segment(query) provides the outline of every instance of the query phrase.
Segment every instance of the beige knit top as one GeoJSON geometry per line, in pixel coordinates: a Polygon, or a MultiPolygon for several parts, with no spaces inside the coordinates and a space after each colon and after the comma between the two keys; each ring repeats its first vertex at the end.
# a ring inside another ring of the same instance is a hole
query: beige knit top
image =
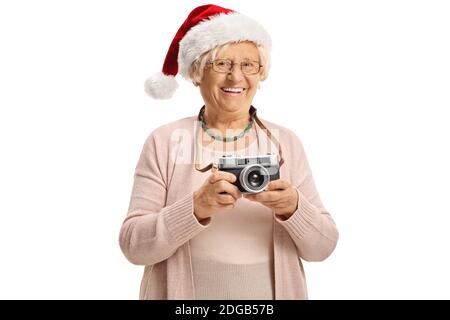
{"type": "MultiPolygon", "coordinates": [[[[273,214],[271,210],[258,203],[242,198],[235,203],[235,207],[231,210],[217,213],[211,217],[210,226],[190,240],[192,259],[193,275],[196,299],[250,299],[269,300],[274,298],[273,277],[273,248],[272,244],[273,214]]],[[[203,166],[223,154],[246,155],[256,155],[267,151],[265,143],[258,146],[253,131],[246,136],[248,144],[239,149],[239,144],[235,146],[238,150],[234,150],[233,146],[220,143],[211,144],[207,147],[197,149],[201,152],[203,166]]],[[[193,175],[193,189],[198,190],[211,173],[210,171],[204,173],[194,170],[193,175]]],[[[239,142],[245,143],[244,139],[239,142]]]]}
{"type": "Polygon", "coordinates": [[[246,199],[241,198],[236,203],[234,208],[229,211],[215,214],[212,218],[209,227],[190,240],[191,244],[193,275],[196,299],[273,299],[273,279],[272,264],[273,260],[272,235],[272,212],[261,205],[253,203],[246,199]]]}

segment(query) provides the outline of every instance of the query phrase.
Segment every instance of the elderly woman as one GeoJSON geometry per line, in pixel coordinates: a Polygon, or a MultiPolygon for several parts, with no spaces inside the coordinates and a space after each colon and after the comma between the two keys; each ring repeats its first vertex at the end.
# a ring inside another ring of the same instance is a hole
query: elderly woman
{"type": "Polygon", "coordinates": [[[331,254],[337,244],[338,232],[330,215],[325,209],[317,192],[302,144],[292,131],[259,118],[252,103],[260,82],[267,77],[269,69],[270,38],[262,26],[251,19],[234,11],[213,5],[204,5],[193,10],[178,31],[167,53],[162,72],[146,80],[146,90],[153,98],[169,98],[176,89],[175,75],[179,72],[198,87],[205,103],[197,116],[181,119],[154,130],[146,141],[136,168],[135,177],[128,213],[120,232],[120,247],[131,263],[145,266],[140,293],[140,299],[307,299],[307,293],[302,261],[322,261],[331,254]],[[243,171],[226,170],[226,166],[245,167],[247,159],[261,159],[264,155],[271,159],[266,165],[258,165],[272,168],[271,174],[261,178],[255,171],[242,180],[243,171]],[[264,189],[257,189],[265,181],[264,189]]]}

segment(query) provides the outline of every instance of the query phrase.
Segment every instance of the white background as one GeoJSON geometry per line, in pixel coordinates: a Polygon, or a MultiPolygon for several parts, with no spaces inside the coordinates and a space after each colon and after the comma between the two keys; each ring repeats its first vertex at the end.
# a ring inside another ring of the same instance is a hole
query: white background
{"type": "MultiPolygon", "coordinates": [[[[448,1],[264,1],[215,1],[250,16],[266,27],[274,41],[271,74],[253,101],[261,117],[294,130],[304,144],[322,200],[336,221],[340,232],[340,240],[334,253],[325,262],[305,263],[310,299],[449,299],[450,276],[449,129],[450,87],[450,5],[448,1]]],[[[18,1],[0,2],[0,298],[49,299],[137,299],[143,268],[129,263],[121,253],[118,243],[119,229],[127,211],[135,167],[145,139],[152,130],[165,123],[196,114],[202,103],[198,89],[179,77],[180,88],[173,99],[164,102],[152,100],[142,91],[145,78],[160,69],[172,37],[192,9],[204,1],[18,1]]]]}

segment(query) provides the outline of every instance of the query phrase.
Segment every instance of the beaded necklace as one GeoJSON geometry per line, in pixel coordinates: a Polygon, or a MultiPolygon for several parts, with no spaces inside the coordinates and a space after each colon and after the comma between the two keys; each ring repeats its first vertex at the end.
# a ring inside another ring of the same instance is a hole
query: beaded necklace
{"type": "Polygon", "coordinates": [[[251,115],[248,124],[245,128],[240,134],[234,136],[228,137],[227,136],[223,137],[224,136],[214,134],[211,130],[212,129],[208,128],[206,122],[204,118],[204,113],[205,109],[202,109],[202,110],[199,115],[199,119],[202,125],[203,130],[212,138],[215,140],[225,142],[230,142],[235,141],[241,138],[252,128],[253,124],[253,118],[251,115]]]}

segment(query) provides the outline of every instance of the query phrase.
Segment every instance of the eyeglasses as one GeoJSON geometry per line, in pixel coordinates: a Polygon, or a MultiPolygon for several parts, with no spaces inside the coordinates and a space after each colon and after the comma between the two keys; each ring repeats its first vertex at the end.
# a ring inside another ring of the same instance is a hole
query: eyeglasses
{"type": "Polygon", "coordinates": [[[212,65],[212,67],[215,72],[222,73],[231,73],[235,64],[239,64],[243,73],[247,75],[257,74],[263,66],[258,63],[259,62],[253,61],[244,61],[240,63],[236,63],[228,59],[219,59],[206,63],[212,65]]]}

